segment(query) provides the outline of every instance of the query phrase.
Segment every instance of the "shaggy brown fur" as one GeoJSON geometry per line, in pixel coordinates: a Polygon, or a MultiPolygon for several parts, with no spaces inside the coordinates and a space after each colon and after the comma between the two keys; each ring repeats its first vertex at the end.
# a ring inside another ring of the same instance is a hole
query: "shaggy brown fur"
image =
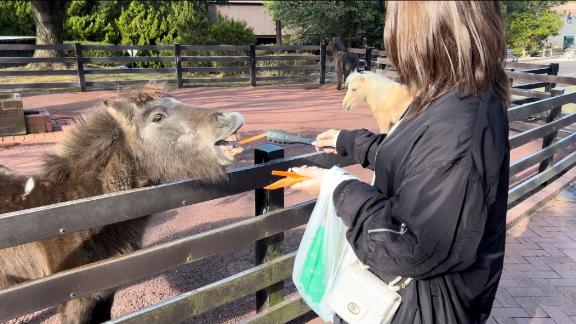
{"type": "MultiPolygon", "coordinates": [[[[239,113],[221,113],[205,109],[195,109],[172,98],[164,97],[160,89],[152,88],[125,97],[106,101],[87,115],[64,141],[58,145],[54,153],[46,155],[42,172],[29,176],[20,175],[0,166],[0,213],[19,210],[139,187],[180,178],[202,178],[212,181],[223,179],[225,168],[241,150],[225,140],[236,140],[235,132],[244,123],[239,113]]],[[[64,235],[53,238],[0,250],[0,290],[23,281],[40,278],[61,271],[135,250],[140,244],[147,217],[64,235]]],[[[114,291],[106,291],[69,301],[60,306],[59,313],[63,323],[74,323],[101,322],[110,318],[114,291]]]]}

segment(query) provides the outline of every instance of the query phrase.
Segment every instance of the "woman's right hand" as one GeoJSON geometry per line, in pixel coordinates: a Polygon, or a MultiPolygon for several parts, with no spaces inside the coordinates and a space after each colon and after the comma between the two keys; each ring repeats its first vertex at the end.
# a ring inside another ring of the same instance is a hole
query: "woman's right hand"
{"type": "Polygon", "coordinates": [[[323,150],[324,152],[329,153],[337,154],[335,147],[336,145],[337,137],[340,131],[340,130],[331,129],[322,133],[317,136],[315,142],[313,143],[315,146],[317,151],[323,150]]]}

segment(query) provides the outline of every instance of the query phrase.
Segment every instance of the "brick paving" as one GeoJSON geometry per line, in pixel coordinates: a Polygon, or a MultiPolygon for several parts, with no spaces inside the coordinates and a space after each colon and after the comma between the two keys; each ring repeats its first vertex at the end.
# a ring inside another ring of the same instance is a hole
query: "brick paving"
{"type": "Polygon", "coordinates": [[[576,190],[566,190],[556,199],[530,217],[519,222],[517,226],[508,231],[504,269],[489,323],[493,324],[524,323],[576,323],[576,190]]]}

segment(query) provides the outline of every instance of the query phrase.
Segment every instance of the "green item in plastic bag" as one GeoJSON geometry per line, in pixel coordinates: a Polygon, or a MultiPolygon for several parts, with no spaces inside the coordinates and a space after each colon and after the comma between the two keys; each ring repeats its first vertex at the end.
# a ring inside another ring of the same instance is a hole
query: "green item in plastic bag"
{"type": "Polygon", "coordinates": [[[317,303],[321,300],[325,293],[327,280],[326,273],[324,239],[325,228],[321,225],[316,232],[307,254],[300,279],[300,283],[313,302],[317,303]]]}

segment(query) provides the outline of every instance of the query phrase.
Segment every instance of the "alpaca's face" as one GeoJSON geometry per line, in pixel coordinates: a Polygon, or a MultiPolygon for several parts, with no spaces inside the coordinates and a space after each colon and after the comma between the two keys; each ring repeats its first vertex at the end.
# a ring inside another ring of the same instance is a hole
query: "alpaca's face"
{"type": "Polygon", "coordinates": [[[346,81],[347,83],[347,91],[346,95],[343,100],[342,104],[344,109],[350,110],[366,100],[366,94],[367,90],[366,81],[364,76],[360,74],[351,74],[346,81]]]}
{"type": "Polygon", "coordinates": [[[127,118],[122,122],[128,125],[122,127],[127,137],[141,167],[152,179],[163,181],[192,177],[215,178],[222,171],[222,167],[233,163],[236,156],[242,153],[243,149],[235,145],[238,138],[236,131],[244,125],[244,120],[241,114],[233,112],[220,112],[208,109],[195,108],[169,97],[164,97],[141,104],[131,103],[120,100],[123,105],[108,105],[116,119],[127,118]]]}

